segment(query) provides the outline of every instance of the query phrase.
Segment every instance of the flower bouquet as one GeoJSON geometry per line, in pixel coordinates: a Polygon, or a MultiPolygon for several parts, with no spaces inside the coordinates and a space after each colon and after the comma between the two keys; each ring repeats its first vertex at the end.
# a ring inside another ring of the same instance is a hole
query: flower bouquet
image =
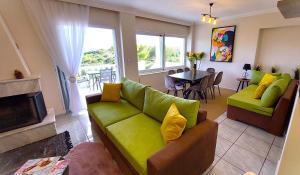
{"type": "Polygon", "coordinates": [[[191,66],[194,66],[191,68],[195,68],[193,69],[197,70],[197,62],[202,60],[205,54],[204,52],[187,52],[186,55],[188,59],[190,62],[191,66]]]}

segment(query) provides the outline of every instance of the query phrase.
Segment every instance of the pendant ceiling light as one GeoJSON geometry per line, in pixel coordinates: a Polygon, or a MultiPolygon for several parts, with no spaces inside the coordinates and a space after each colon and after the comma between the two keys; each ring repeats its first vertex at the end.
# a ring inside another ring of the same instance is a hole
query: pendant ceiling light
{"type": "Polygon", "coordinates": [[[217,17],[212,16],[211,14],[212,6],[215,4],[213,3],[209,3],[210,9],[210,10],[209,14],[202,14],[201,20],[204,24],[205,23],[216,25],[217,21],[217,17]]]}

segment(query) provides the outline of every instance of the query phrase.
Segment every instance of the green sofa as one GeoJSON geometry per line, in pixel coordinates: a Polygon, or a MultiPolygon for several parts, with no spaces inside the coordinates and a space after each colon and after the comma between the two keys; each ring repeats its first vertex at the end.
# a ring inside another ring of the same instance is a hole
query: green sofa
{"type": "Polygon", "coordinates": [[[290,74],[276,74],[277,78],[265,91],[261,99],[255,99],[254,97],[255,91],[258,86],[259,81],[263,78],[264,73],[255,71],[253,71],[253,75],[250,82],[250,85],[237,93],[229,97],[227,101],[228,107],[227,114],[228,118],[244,122],[258,127],[264,129],[272,134],[280,136],[283,135],[284,128],[288,120],[290,115],[293,102],[295,97],[297,86],[297,80],[291,80],[290,74]]]}
{"type": "Polygon", "coordinates": [[[201,174],[208,168],[213,161],[214,157],[217,133],[217,124],[206,119],[206,112],[199,112],[200,102],[193,100],[187,100],[168,95],[125,78],[122,81],[121,101],[119,103],[107,102],[100,102],[101,94],[92,95],[86,97],[90,119],[93,124],[97,129],[103,142],[110,151],[125,174],[170,174],[174,175],[179,174],[201,174]],[[160,130],[161,124],[168,109],[172,103],[175,103],[182,115],[186,117],[187,121],[186,129],[183,134],[179,139],[168,144],[165,143],[161,135],[160,130]]]}

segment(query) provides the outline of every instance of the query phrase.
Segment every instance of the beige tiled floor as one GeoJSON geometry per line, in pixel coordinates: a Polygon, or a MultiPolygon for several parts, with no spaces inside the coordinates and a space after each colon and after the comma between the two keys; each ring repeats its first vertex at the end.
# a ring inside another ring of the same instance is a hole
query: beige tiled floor
{"type": "MultiPolygon", "coordinates": [[[[281,154],[284,141],[284,138],[276,137],[275,136],[257,128],[247,125],[243,123],[231,120],[226,117],[226,112],[216,119],[219,124],[218,136],[216,150],[215,160],[213,163],[204,174],[207,175],[242,175],[246,172],[251,171],[256,173],[259,175],[274,175],[277,164],[281,154]]],[[[56,124],[58,132],[69,131],[73,145],[76,145],[82,142],[101,142],[100,138],[91,126],[87,113],[88,112],[84,112],[80,115],[74,116],[66,115],[56,116],[57,123],[56,124]]]]}
{"type": "Polygon", "coordinates": [[[226,117],[226,113],[225,113],[215,120],[219,123],[218,139],[217,142],[216,153],[218,156],[217,163],[208,169],[206,174],[211,175],[228,175],[226,174],[235,175],[242,175],[249,171],[253,172],[259,175],[274,175],[278,161],[282,152],[282,148],[284,143],[285,137],[275,137],[275,136],[255,127],[247,125],[243,123],[231,120],[226,117]]]}

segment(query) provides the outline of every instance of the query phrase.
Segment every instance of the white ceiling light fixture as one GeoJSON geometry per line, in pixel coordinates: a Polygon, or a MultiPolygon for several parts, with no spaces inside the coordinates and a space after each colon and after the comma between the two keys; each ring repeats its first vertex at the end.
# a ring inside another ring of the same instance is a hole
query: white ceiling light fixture
{"type": "Polygon", "coordinates": [[[210,10],[209,14],[202,14],[201,20],[204,24],[205,23],[216,25],[217,21],[217,17],[212,16],[211,12],[212,10],[212,6],[213,8],[214,3],[209,3],[210,9],[210,10]]]}

